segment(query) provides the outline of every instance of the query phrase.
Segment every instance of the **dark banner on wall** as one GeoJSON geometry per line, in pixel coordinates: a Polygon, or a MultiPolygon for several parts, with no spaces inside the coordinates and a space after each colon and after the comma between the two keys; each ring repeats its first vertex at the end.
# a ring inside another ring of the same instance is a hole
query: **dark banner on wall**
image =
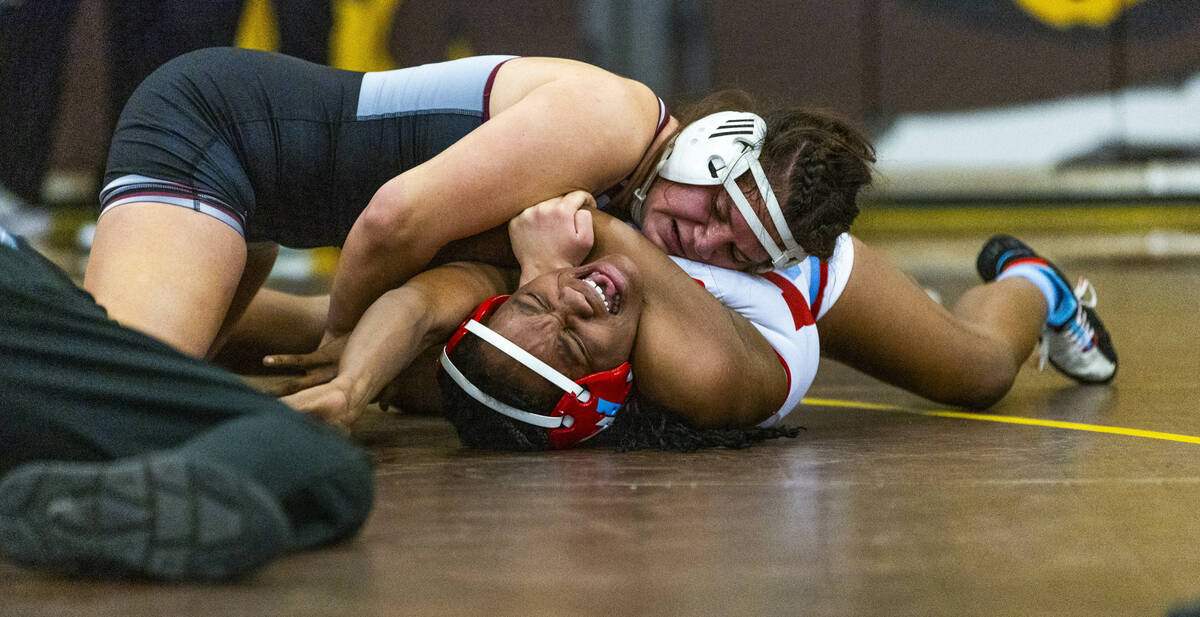
{"type": "Polygon", "coordinates": [[[1131,39],[1150,39],[1171,34],[1193,26],[1200,21],[1200,3],[1195,0],[901,0],[931,14],[965,22],[977,27],[1024,36],[1034,34],[1105,43],[1109,40],[1108,30],[1123,19],[1122,25],[1131,39]]]}

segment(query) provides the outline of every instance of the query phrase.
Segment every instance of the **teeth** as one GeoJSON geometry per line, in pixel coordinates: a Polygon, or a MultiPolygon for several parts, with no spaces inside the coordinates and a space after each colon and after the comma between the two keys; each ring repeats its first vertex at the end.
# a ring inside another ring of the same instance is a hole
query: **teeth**
{"type": "Polygon", "coordinates": [[[609,300],[604,293],[603,289],[599,285],[593,281],[589,279],[583,279],[583,281],[589,285],[593,289],[598,293],[605,307],[606,311],[610,310],[609,300]]]}

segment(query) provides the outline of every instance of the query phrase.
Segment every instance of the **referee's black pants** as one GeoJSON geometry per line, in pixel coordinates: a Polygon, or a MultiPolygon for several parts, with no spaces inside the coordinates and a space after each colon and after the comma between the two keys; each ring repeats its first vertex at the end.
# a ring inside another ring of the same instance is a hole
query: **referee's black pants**
{"type": "Polygon", "coordinates": [[[18,238],[15,247],[0,245],[0,476],[18,464],[37,460],[107,461],[171,449],[195,460],[214,461],[244,473],[275,495],[291,522],[296,550],[344,539],[359,530],[373,503],[372,474],[368,456],[336,431],[288,408],[277,400],[244,384],[237,376],[186,355],[150,337],[108,320],[105,310],[56,267],[18,238]]]}

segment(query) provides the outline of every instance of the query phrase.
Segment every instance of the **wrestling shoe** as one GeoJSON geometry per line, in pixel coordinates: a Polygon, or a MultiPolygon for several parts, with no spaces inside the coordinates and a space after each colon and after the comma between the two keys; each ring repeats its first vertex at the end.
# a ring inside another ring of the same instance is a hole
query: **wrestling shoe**
{"type": "Polygon", "coordinates": [[[1096,292],[1090,281],[1081,278],[1073,289],[1065,275],[1051,263],[1038,255],[1020,240],[1007,235],[997,235],[988,240],[978,256],[976,266],[979,274],[985,282],[993,281],[1008,269],[1021,266],[1029,273],[1026,277],[1043,289],[1043,282],[1049,289],[1052,285],[1055,295],[1059,298],[1055,306],[1050,307],[1039,345],[1040,356],[1039,370],[1043,369],[1047,360],[1060,372],[1079,382],[1096,384],[1107,383],[1114,378],[1118,365],[1118,359],[1109,334],[1096,314],[1096,292]]]}
{"type": "Polygon", "coordinates": [[[291,528],[276,499],[257,483],[222,465],[186,460],[177,453],[99,463],[34,462],[14,469],[0,481],[0,552],[18,564],[69,575],[109,578],[146,578],[169,581],[221,581],[249,574],[287,550],[291,528]]]}

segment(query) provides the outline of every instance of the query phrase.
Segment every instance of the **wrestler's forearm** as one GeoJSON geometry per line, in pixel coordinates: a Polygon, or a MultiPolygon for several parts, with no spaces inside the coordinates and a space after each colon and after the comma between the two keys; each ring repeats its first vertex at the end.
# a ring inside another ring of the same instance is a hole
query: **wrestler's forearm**
{"type": "Polygon", "coordinates": [[[338,376],[334,379],[347,393],[351,409],[360,409],[371,403],[387,383],[404,369],[424,348],[425,335],[432,330],[432,316],[427,313],[428,300],[420,294],[402,287],[386,293],[368,308],[350,336],[339,365],[338,376]]]}
{"type": "Polygon", "coordinates": [[[488,297],[510,291],[514,283],[515,273],[480,264],[455,263],[439,267],[419,274],[403,286],[385,293],[369,307],[350,336],[340,362],[337,380],[346,391],[352,408],[362,408],[374,400],[385,385],[407,368],[414,359],[430,346],[443,343],[473,308],[488,297]]]}
{"type": "Polygon", "coordinates": [[[216,363],[239,372],[253,372],[262,368],[262,357],[267,354],[299,354],[313,351],[319,344],[328,312],[329,295],[313,296],[302,296],[264,288],[259,290],[231,332],[227,340],[213,359],[216,363]]]}
{"type": "Polygon", "coordinates": [[[331,292],[329,312],[325,327],[326,332],[335,334],[349,332],[372,303],[386,291],[397,287],[407,280],[428,262],[433,253],[420,247],[408,246],[403,238],[383,238],[381,232],[357,223],[346,240],[331,292]]]}

